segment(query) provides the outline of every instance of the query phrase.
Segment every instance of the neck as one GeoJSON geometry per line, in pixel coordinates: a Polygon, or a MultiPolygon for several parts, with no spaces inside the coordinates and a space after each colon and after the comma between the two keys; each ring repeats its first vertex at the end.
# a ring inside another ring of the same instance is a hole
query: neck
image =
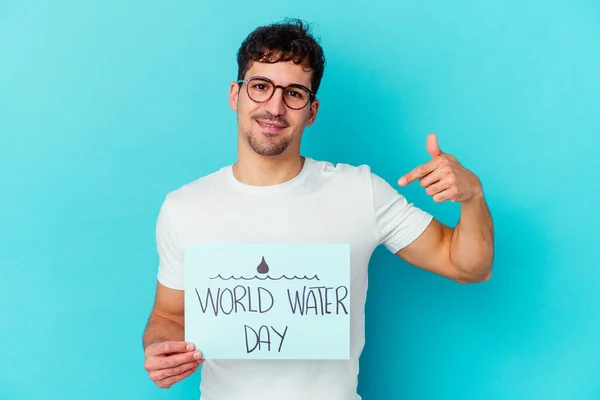
{"type": "Polygon", "coordinates": [[[233,173],[236,179],[245,184],[255,186],[269,186],[284,183],[296,177],[301,171],[304,165],[305,159],[300,154],[272,157],[266,157],[258,154],[242,157],[238,157],[238,161],[233,165],[233,173]]]}

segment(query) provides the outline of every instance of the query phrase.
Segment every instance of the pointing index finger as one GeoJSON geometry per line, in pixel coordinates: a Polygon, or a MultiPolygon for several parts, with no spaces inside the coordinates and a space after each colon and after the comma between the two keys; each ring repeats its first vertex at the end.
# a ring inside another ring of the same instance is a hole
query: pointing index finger
{"type": "Polygon", "coordinates": [[[416,180],[421,178],[425,176],[437,168],[439,162],[436,158],[414,169],[399,179],[398,184],[401,186],[405,186],[411,183],[416,180]]]}

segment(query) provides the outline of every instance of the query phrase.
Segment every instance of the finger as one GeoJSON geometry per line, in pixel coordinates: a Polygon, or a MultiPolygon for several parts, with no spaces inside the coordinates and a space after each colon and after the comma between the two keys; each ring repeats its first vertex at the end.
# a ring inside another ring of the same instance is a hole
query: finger
{"type": "Polygon", "coordinates": [[[446,168],[442,166],[436,169],[419,180],[420,185],[425,188],[426,188],[435,183],[439,181],[447,176],[451,173],[451,169],[446,168]]]}
{"type": "Polygon", "coordinates": [[[162,388],[169,388],[174,384],[190,376],[198,369],[199,365],[197,364],[194,368],[187,371],[181,374],[174,376],[169,377],[160,381],[156,382],[157,386],[161,387],[162,388]]]}
{"type": "Polygon", "coordinates": [[[444,191],[452,186],[454,182],[454,180],[451,176],[447,176],[433,184],[428,186],[426,189],[426,193],[431,196],[433,196],[444,191]]]}
{"type": "Polygon", "coordinates": [[[427,138],[426,145],[427,150],[429,154],[430,154],[432,158],[438,156],[442,155],[442,151],[440,150],[436,134],[435,133],[431,133],[427,138]]]}
{"type": "Polygon", "coordinates": [[[163,380],[172,376],[180,375],[191,369],[199,367],[198,361],[193,361],[171,368],[162,369],[150,372],[149,375],[152,380],[156,382],[163,380]]]}
{"type": "Polygon", "coordinates": [[[146,351],[146,356],[153,356],[164,355],[172,353],[180,353],[189,351],[194,350],[194,344],[192,343],[181,341],[165,341],[147,346],[146,351]]]}
{"type": "Polygon", "coordinates": [[[401,187],[409,184],[415,180],[421,178],[425,176],[434,170],[438,167],[440,162],[438,158],[428,162],[414,169],[399,179],[398,183],[401,187]]]}
{"type": "Polygon", "coordinates": [[[440,203],[447,200],[454,201],[455,195],[456,195],[456,191],[454,188],[450,188],[436,194],[433,196],[433,200],[438,203],[440,203]]]}
{"type": "Polygon", "coordinates": [[[192,351],[194,352],[180,353],[168,356],[160,357],[152,357],[148,358],[145,364],[146,371],[151,371],[163,369],[176,367],[180,365],[194,361],[197,362],[202,359],[202,353],[199,351],[192,351]]]}

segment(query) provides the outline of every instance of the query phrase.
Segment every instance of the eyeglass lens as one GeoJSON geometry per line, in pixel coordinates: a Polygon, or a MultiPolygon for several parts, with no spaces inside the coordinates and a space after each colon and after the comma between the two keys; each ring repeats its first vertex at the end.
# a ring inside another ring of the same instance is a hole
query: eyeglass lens
{"type": "MultiPolygon", "coordinates": [[[[248,94],[251,99],[257,102],[263,102],[269,100],[273,94],[274,90],[274,84],[268,80],[257,78],[253,78],[248,81],[248,94]]],[[[297,109],[303,108],[308,102],[310,98],[309,92],[299,87],[289,87],[284,90],[283,97],[284,101],[290,108],[297,109]]]]}

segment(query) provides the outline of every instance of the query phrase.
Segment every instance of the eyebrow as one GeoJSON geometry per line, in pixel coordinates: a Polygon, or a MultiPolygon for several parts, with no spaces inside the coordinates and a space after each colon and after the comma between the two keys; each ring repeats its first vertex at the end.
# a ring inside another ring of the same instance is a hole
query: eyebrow
{"type": "MultiPolygon", "coordinates": [[[[303,88],[309,90],[312,94],[312,90],[307,87],[307,86],[297,83],[291,83],[293,84],[285,85],[281,85],[283,86],[292,87],[296,87],[303,88]]],[[[251,76],[247,78],[248,80],[254,78],[260,78],[271,81],[272,83],[272,79],[262,76],[251,76]]]]}

